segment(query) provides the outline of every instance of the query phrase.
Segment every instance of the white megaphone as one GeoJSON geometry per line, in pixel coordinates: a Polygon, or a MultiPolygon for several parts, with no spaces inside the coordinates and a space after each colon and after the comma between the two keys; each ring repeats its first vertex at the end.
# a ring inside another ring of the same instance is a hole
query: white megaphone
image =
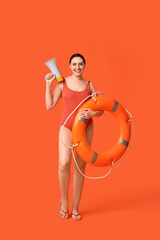
{"type": "Polygon", "coordinates": [[[63,81],[64,80],[61,73],[60,72],[57,66],[56,61],[56,57],[52,59],[47,61],[47,62],[44,63],[51,71],[54,75],[55,74],[57,82],[63,81]]]}

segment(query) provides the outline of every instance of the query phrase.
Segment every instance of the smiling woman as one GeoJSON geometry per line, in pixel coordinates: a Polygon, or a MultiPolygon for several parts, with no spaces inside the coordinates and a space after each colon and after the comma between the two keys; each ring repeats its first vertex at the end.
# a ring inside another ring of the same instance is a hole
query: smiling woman
{"type": "MultiPolygon", "coordinates": [[[[45,96],[46,106],[47,110],[53,109],[61,97],[62,98],[64,109],[61,118],[60,122],[59,141],[59,169],[58,169],[60,189],[61,195],[59,212],[60,218],[67,219],[69,215],[68,206],[68,193],[70,178],[70,169],[72,154],[71,150],[62,144],[60,136],[61,136],[62,126],[67,118],[79,103],[85,98],[92,93],[96,92],[94,85],[89,81],[83,79],[82,74],[86,66],[86,62],[84,58],[81,54],[77,53],[77,54],[72,55],[69,61],[69,66],[72,72],[72,75],[65,78],[63,82],[60,82],[56,84],[53,94],[51,92],[52,87],[52,83],[55,79],[55,75],[51,73],[47,74],[46,85],[46,98],[45,96]]],[[[72,215],[72,219],[77,220],[81,220],[82,218],[78,210],[79,205],[84,181],[84,177],[80,173],[77,168],[75,164],[74,165],[73,195],[72,215]]],[[[90,109],[86,110],[81,110],[80,113],[83,118],[88,119],[86,128],[85,132],[87,141],[90,146],[91,144],[93,133],[93,124],[92,117],[97,117],[103,114],[103,111],[93,111],[90,109]]],[[[63,129],[63,136],[62,134],[63,142],[67,145],[72,145],[72,127],[75,116],[81,106],[81,104],[70,118],[63,129]]],[[[85,171],[86,163],[76,153],[77,162],[82,173],[86,172],[85,171]]]]}

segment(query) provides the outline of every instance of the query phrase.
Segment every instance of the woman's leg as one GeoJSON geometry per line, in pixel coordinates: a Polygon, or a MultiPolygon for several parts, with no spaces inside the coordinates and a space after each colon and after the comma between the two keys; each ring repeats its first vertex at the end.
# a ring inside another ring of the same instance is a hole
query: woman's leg
{"type": "MultiPolygon", "coordinates": [[[[81,197],[83,187],[84,179],[84,178],[77,168],[74,162],[74,171],[73,188],[73,200],[72,213],[77,214],[78,214],[78,210],[79,204],[81,197]]],[[[86,130],[86,138],[89,145],[91,145],[91,143],[93,135],[93,124],[91,124],[86,130]]],[[[85,170],[86,164],[78,155],[79,154],[75,154],[76,160],[79,167],[83,174],[84,172],[85,174],[85,170]]],[[[73,214],[72,218],[73,217],[77,219],[81,218],[81,216],[79,214],[76,218],[73,214]]]]}
{"type": "MultiPolygon", "coordinates": [[[[59,181],[61,196],[61,209],[64,211],[61,211],[62,216],[64,216],[66,215],[62,212],[65,211],[65,213],[68,209],[68,193],[70,177],[70,167],[72,154],[71,150],[64,146],[60,139],[62,128],[63,127],[60,127],[59,138],[59,167],[58,169],[59,181]]],[[[72,146],[72,132],[68,129],[64,127],[63,129],[63,133],[62,138],[64,143],[69,146],[72,146]]]]}

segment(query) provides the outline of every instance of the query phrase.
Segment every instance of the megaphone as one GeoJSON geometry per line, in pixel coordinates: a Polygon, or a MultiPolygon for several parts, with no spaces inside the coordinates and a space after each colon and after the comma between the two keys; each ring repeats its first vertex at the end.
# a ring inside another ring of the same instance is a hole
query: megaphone
{"type": "Polygon", "coordinates": [[[55,74],[57,82],[60,82],[64,80],[61,73],[60,72],[57,66],[56,61],[56,57],[52,59],[51,59],[44,63],[51,71],[54,75],[55,74]]]}

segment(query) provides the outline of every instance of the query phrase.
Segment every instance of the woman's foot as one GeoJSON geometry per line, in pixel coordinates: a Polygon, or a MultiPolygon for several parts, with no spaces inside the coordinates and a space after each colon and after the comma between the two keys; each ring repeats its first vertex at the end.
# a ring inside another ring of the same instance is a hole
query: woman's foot
{"type": "Polygon", "coordinates": [[[61,206],[62,204],[61,203],[61,199],[60,201],[59,214],[60,218],[67,219],[68,219],[69,214],[69,210],[65,211],[63,210],[61,206]]]}
{"type": "Polygon", "coordinates": [[[79,215],[78,207],[72,207],[72,212],[71,216],[72,214],[72,219],[75,220],[82,220],[82,218],[80,214],[79,215]]]}
{"type": "Polygon", "coordinates": [[[82,218],[80,214],[78,213],[76,213],[76,214],[72,212],[72,219],[74,220],[78,220],[76,221],[81,220],[82,220],[82,218]]]}

